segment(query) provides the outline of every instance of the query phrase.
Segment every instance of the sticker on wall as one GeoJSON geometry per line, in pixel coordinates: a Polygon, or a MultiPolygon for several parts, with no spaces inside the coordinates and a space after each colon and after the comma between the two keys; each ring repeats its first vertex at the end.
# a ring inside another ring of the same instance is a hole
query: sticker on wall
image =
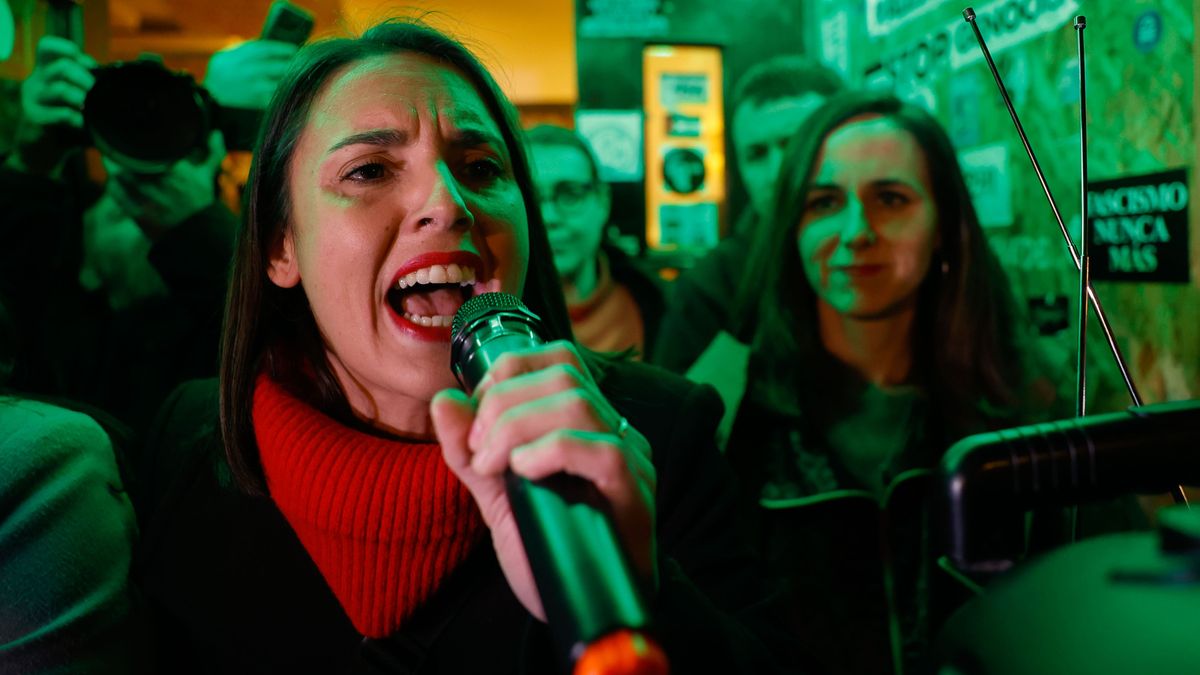
{"type": "Polygon", "coordinates": [[[896,83],[907,83],[920,81],[939,74],[947,69],[949,61],[948,57],[952,32],[949,27],[943,27],[924,34],[900,44],[886,51],[881,58],[881,65],[896,83]]]}
{"type": "Polygon", "coordinates": [[[606,182],[637,182],[643,178],[643,117],[640,111],[582,110],[576,113],[576,129],[588,142],[596,156],[599,166],[600,179],[606,182]]]}
{"type": "Polygon", "coordinates": [[[0,0],[0,61],[4,61],[11,56],[15,42],[15,23],[13,19],[13,15],[6,0],[0,0]]]}
{"type": "Polygon", "coordinates": [[[1163,16],[1154,10],[1150,10],[1141,14],[1133,25],[1133,45],[1143,54],[1149,54],[1163,39],[1163,16]]]}
{"type": "Polygon", "coordinates": [[[928,84],[911,83],[905,86],[897,88],[895,92],[896,96],[905,102],[915,105],[936,116],[937,108],[937,99],[932,88],[928,84]]]}
{"type": "Polygon", "coordinates": [[[949,109],[948,128],[951,138],[956,147],[968,147],[976,145],[981,141],[980,101],[983,94],[982,80],[976,71],[967,71],[949,80],[949,109]]]}
{"type": "Polygon", "coordinates": [[[702,119],[698,116],[687,115],[679,113],[672,113],[668,115],[667,126],[667,136],[694,138],[701,136],[702,126],[702,119]]]}
{"type": "MultiPolygon", "coordinates": [[[[887,46],[880,63],[899,85],[934,78],[947,71],[955,71],[984,60],[971,26],[956,12],[947,12],[954,16],[938,26],[915,34],[900,43],[887,46]]],[[[994,58],[1010,49],[1047,33],[1067,27],[1080,5],[1080,0],[1047,0],[1020,2],[1013,0],[994,0],[986,4],[975,7],[977,24],[994,58]]]]}
{"type": "MultiPolygon", "coordinates": [[[[1003,267],[1011,274],[1015,272],[1042,272],[1057,269],[1064,263],[1061,241],[1054,234],[1040,235],[1026,235],[998,236],[994,233],[989,233],[988,242],[1003,267]]],[[[1065,264],[1070,265],[1069,258],[1065,264]]]]}
{"type": "Polygon", "coordinates": [[[889,70],[888,71],[882,63],[867,68],[863,77],[862,89],[866,91],[884,93],[891,93],[895,88],[895,81],[893,76],[889,70]]]}
{"type": "MultiPolygon", "coordinates": [[[[1062,30],[1068,27],[1079,8],[1080,0],[1043,0],[1035,2],[1017,2],[1013,0],[994,0],[986,4],[975,7],[976,22],[987,43],[989,50],[994,57],[1009,49],[1052,31],[1062,30]]],[[[953,22],[953,39],[950,51],[950,64],[953,71],[984,59],[971,26],[959,18],[953,22]]]]}
{"type": "Polygon", "coordinates": [[[1071,57],[1065,61],[1060,69],[1057,84],[1060,102],[1065,105],[1078,103],[1079,97],[1078,57],[1071,57]]]}
{"type": "Polygon", "coordinates": [[[1030,88],[1030,74],[1029,59],[1025,50],[1012,50],[1003,58],[999,64],[1007,90],[1014,103],[1018,106],[1023,105],[1030,88]]]}
{"type": "Polygon", "coordinates": [[[1009,169],[1008,149],[1006,143],[996,143],[978,147],[962,152],[958,156],[963,175],[974,204],[980,224],[984,227],[1007,227],[1013,223],[1012,194],[1009,169]]]}
{"type": "Polygon", "coordinates": [[[938,6],[944,4],[945,0],[867,0],[866,11],[867,26],[868,34],[875,38],[892,32],[922,16],[938,6]]]}
{"type": "Polygon", "coordinates": [[[1067,296],[1060,294],[1047,294],[1047,296],[1028,298],[1028,315],[1030,320],[1042,336],[1052,336],[1070,327],[1069,304],[1067,296]]]}
{"type": "Polygon", "coordinates": [[[707,103],[709,97],[709,76],[703,73],[693,74],[666,73],[662,75],[660,94],[660,99],[663,106],[669,109],[683,105],[707,103]]]}
{"type": "Polygon", "coordinates": [[[1088,187],[1088,212],[1091,235],[1091,274],[1094,279],[1112,281],[1189,282],[1188,210],[1189,193],[1186,169],[1176,169],[1154,174],[1091,182],[1088,187]]]}
{"type": "Polygon", "coordinates": [[[849,52],[850,48],[849,25],[848,11],[844,7],[835,10],[821,19],[820,25],[821,47],[821,61],[844,77],[849,77],[849,52]]]}
{"type": "Polygon", "coordinates": [[[702,148],[670,148],[665,151],[663,161],[663,182],[670,191],[679,194],[689,194],[702,190],[706,179],[706,172],[702,148]]]}
{"type": "Polygon", "coordinates": [[[717,204],[713,203],[665,205],[660,207],[659,215],[662,241],[663,245],[674,246],[684,249],[707,249],[716,245],[719,237],[719,214],[717,204]]]}
{"type": "Polygon", "coordinates": [[[1136,48],[1143,53],[1147,53],[1153,50],[1161,40],[1163,31],[1163,23],[1161,15],[1157,11],[1149,10],[1140,15],[1135,21],[1133,31],[1133,41],[1136,48]]]}
{"type": "Polygon", "coordinates": [[[603,2],[583,2],[576,5],[580,12],[578,33],[581,38],[645,38],[666,36],[670,29],[670,22],[664,11],[664,0],[618,0],[603,2]]]}

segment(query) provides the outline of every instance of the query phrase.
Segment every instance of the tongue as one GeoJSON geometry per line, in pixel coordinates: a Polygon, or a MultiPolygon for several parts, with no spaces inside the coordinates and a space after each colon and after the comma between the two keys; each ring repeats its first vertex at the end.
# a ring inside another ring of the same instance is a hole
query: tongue
{"type": "Polygon", "coordinates": [[[402,301],[403,310],[410,314],[421,316],[453,316],[463,303],[462,290],[458,287],[443,287],[430,290],[419,290],[410,292],[405,295],[402,301]]]}

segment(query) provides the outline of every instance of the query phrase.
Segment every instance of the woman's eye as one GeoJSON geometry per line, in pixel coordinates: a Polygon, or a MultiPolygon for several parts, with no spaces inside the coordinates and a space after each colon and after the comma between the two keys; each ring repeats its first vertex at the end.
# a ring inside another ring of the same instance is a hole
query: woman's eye
{"type": "Polygon", "coordinates": [[[889,191],[884,191],[879,194],[879,201],[884,205],[890,207],[897,207],[906,205],[911,201],[908,196],[900,192],[887,190],[889,191]]]}
{"type": "Polygon", "coordinates": [[[372,182],[386,177],[386,168],[382,163],[376,162],[367,162],[351,169],[343,176],[342,180],[347,180],[355,182],[372,182]]]}
{"type": "Polygon", "coordinates": [[[837,207],[837,198],[833,195],[826,194],[810,197],[806,205],[806,211],[819,213],[829,211],[837,207]]]}
{"type": "Polygon", "coordinates": [[[504,174],[504,167],[496,160],[488,158],[489,159],[481,159],[469,162],[466,166],[466,170],[468,177],[474,180],[482,182],[486,182],[499,177],[504,174]]]}

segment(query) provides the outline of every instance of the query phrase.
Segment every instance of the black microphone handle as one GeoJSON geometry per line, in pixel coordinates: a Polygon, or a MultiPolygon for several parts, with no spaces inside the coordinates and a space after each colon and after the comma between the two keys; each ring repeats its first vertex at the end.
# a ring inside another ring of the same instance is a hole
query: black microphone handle
{"type": "MultiPolygon", "coordinates": [[[[561,473],[534,482],[507,470],[505,475],[506,491],[550,629],[559,648],[559,657],[569,663],[575,662],[590,645],[619,629],[645,630],[651,623],[635,573],[614,525],[609,505],[594,485],[582,478],[561,473]]],[[[514,298],[476,297],[456,314],[451,366],[464,388],[472,392],[490,368],[504,353],[531,348],[543,344],[539,320],[514,298]]]]}
{"type": "Polygon", "coordinates": [[[508,470],[505,477],[507,492],[550,628],[566,657],[573,663],[590,644],[611,632],[623,628],[643,630],[648,627],[649,617],[627,555],[614,527],[607,503],[591,483],[578,477],[562,473],[533,482],[508,470]]]}

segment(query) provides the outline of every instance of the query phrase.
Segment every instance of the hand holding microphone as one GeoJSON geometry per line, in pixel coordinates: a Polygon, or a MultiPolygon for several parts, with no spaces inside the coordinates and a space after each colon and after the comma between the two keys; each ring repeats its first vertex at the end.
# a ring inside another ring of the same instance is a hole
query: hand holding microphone
{"type": "Polygon", "coordinates": [[[473,395],[451,390],[440,392],[432,403],[432,417],[447,465],[471,492],[491,533],[497,556],[508,583],[524,606],[569,644],[578,673],[581,653],[604,633],[623,628],[642,629],[648,618],[637,588],[653,584],[656,567],[654,525],[655,474],[648,442],[606,401],[572,345],[564,341],[542,344],[536,319],[514,297],[490,293],[504,308],[488,312],[486,295],[471,299],[455,317],[453,359],[460,379],[473,395]]]}

